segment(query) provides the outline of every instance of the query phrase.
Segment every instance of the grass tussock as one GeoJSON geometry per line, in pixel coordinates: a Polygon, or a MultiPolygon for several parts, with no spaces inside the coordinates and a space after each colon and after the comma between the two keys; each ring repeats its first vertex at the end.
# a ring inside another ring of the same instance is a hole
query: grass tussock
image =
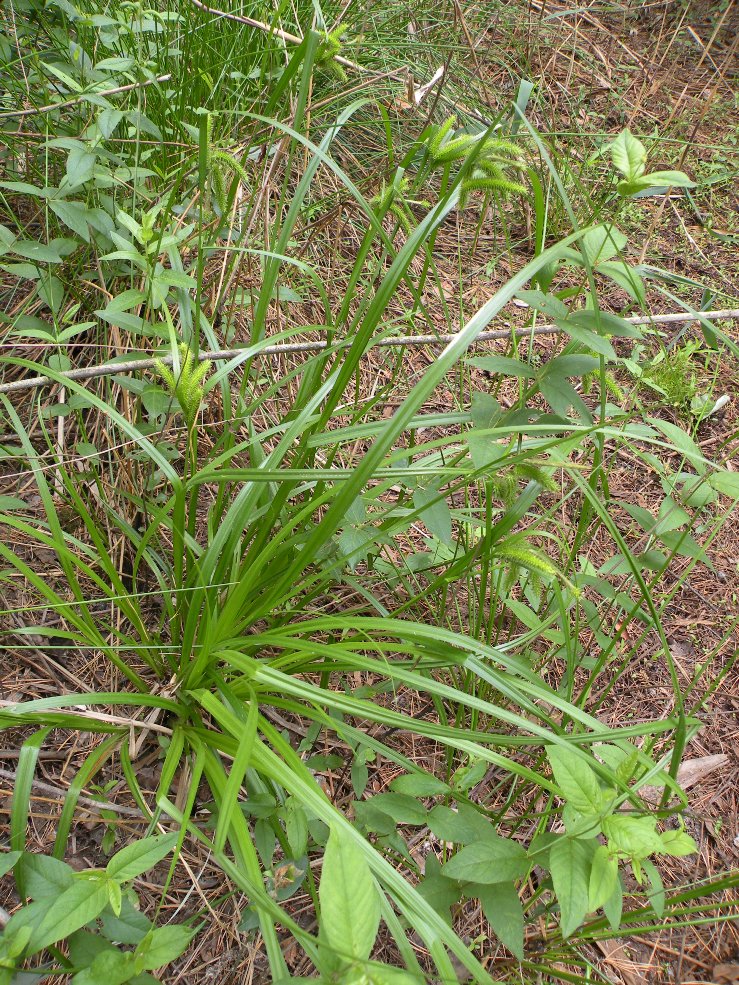
{"type": "Polygon", "coordinates": [[[565,9],[515,4],[329,7],[305,3],[234,9],[186,0],[160,5],[9,0],[1,7],[0,184],[0,584],[2,676],[0,984],[69,976],[78,985],[227,980],[392,985],[468,981],[703,981],[735,957],[735,853],[727,785],[736,647],[736,322],[705,313],[737,308],[732,231],[723,222],[736,174],[736,148],[721,120],[737,110],[730,82],[733,10],[729,4],[565,9]],[[679,324],[630,318],[668,311],[692,315],[679,324]]]}

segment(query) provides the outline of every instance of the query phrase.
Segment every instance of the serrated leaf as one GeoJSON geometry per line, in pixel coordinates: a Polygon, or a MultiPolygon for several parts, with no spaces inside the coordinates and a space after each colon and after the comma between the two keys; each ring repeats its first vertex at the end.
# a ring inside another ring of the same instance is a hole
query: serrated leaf
{"type": "Polygon", "coordinates": [[[378,890],[368,864],[361,850],[351,837],[336,828],[332,828],[325,851],[319,893],[321,909],[320,938],[323,949],[340,965],[352,960],[366,961],[372,950],[380,923],[380,902],[378,890]]]}
{"type": "Polygon", "coordinates": [[[477,892],[484,914],[496,936],[517,959],[524,960],[524,921],[523,910],[516,888],[510,881],[490,886],[481,886],[477,892]]]}
{"type": "Polygon", "coordinates": [[[549,866],[555,892],[560,908],[560,929],[564,938],[571,936],[584,920],[588,912],[590,869],[593,850],[588,843],[581,840],[561,836],[551,846],[549,852],[549,866]]]}
{"type": "Polygon", "coordinates": [[[517,843],[512,840],[490,835],[486,841],[466,846],[456,853],[442,868],[442,873],[448,878],[464,882],[471,882],[487,885],[524,878],[529,868],[529,862],[525,850],[517,843]]]}
{"type": "Polygon", "coordinates": [[[148,871],[165,858],[176,846],[179,834],[175,833],[154,835],[140,840],[128,845],[115,854],[108,863],[106,870],[108,877],[119,882],[127,882],[148,871]]]}
{"type": "Polygon", "coordinates": [[[656,829],[656,823],[653,818],[644,816],[640,817],[621,814],[605,818],[602,823],[602,829],[611,849],[616,849],[622,852],[630,858],[642,859],[661,850],[662,843],[656,829]]]}

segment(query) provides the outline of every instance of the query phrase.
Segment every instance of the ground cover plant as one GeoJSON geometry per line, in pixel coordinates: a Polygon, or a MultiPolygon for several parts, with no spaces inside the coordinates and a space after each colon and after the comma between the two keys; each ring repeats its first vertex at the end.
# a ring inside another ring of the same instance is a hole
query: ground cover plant
{"type": "MultiPolygon", "coordinates": [[[[308,4],[220,8],[193,0],[157,4],[6,0],[0,45],[7,81],[0,111],[2,322],[0,553],[5,664],[0,719],[8,794],[3,829],[0,979],[13,984],[69,975],[79,985],[245,976],[254,981],[352,983],[628,981],[642,945],[679,960],[670,970],[651,957],[647,972],[679,979],[685,962],[702,981],[735,956],[733,830],[696,804],[697,769],[724,770],[729,758],[703,746],[718,701],[730,699],[737,638],[732,527],[739,490],[735,468],[736,298],[727,261],[718,280],[664,261],[652,241],[668,215],[706,217],[735,174],[730,141],[694,166],[695,133],[680,134],[678,114],[642,125],[628,90],[607,89],[631,109],[590,127],[580,147],[547,122],[557,87],[534,86],[552,45],[571,61],[564,94],[574,100],[575,63],[594,58],[610,71],[602,46],[580,47],[564,9],[519,5],[338,8],[308,4]],[[677,604],[725,591],[727,604],[702,617],[712,629],[688,647],[674,636],[677,604]],[[693,927],[713,936],[710,964],[685,945],[693,927]],[[721,864],[704,864],[708,824],[721,864]],[[650,316],[665,309],[691,318],[671,324],[650,316]],[[480,41],[504,31],[510,53],[480,41]]],[[[583,26],[626,38],[644,27],[638,9],[583,10],[583,26]]],[[[710,15],[711,65],[721,83],[728,5],[710,15]]],[[[686,4],[683,20],[662,23],[666,49],[703,30],[686,4]]],[[[707,221],[695,256],[730,247],[731,231],[707,221]]]]}

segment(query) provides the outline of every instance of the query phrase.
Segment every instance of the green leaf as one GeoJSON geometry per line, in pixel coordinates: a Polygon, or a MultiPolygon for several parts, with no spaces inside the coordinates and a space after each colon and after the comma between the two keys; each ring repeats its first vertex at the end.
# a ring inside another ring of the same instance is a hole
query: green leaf
{"type": "Polygon", "coordinates": [[[603,910],[612,929],[618,930],[620,926],[623,907],[623,888],[620,876],[615,887],[612,894],[603,904],[603,910]]]}
{"type": "Polygon", "coordinates": [[[607,339],[588,329],[582,327],[575,321],[569,319],[562,322],[558,322],[558,326],[569,335],[573,339],[592,351],[604,356],[613,362],[616,358],[616,353],[612,345],[607,339]]]}
{"type": "Polygon", "coordinates": [[[106,872],[109,877],[119,882],[128,882],[152,868],[167,856],[174,848],[178,839],[177,832],[169,834],[154,835],[128,845],[115,854],[110,860],[106,868],[106,872]]]}
{"type": "Polygon", "coordinates": [[[184,925],[171,925],[153,929],[138,945],[135,952],[137,970],[155,970],[168,964],[184,952],[194,935],[194,931],[184,925]]]}
{"type": "Polygon", "coordinates": [[[664,499],[660,505],[658,513],[658,520],[653,533],[660,538],[662,534],[677,530],[691,522],[691,516],[669,496],[664,499]]]}
{"type": "Polygon", "coordinates": [[[452,545],[452,524],[450,510],[445,498],[432,486],[427,487],[418,487],[414,490],[413,497],[414,506],[420,511],[420,518],[426,526],[429,532],[444,544],[452,545]]]}
{"type": "Polygon", "coordinates": [[[102,136],[106,139],[110,138],[117,127],[124,117],[124,112],[113,108],[109,108],[102,111],[97,117],[97,124],[102,136]]]}
{"type": "Polygon", "coordinates": [[[666,897],[664,886],[659,872],[654,863],[647,859],[643,859],[641,863],[644,870],[649,879],[651,890],[648,894],[650,904],[659,918],[663,916],[665,907],[666,897]]]}
{"type": "Polygon", "coordinates": [[[662,843],[656,829],[656,822],[652,817],[644,816],[640,817],[620,814],[605,818],[602,823],[602,829],[611,849],[615,849],[622,852],[630,858],[643,859],[656,852],[660,852],[662,843]]]}
{"type": "Polygon", "coordinates": [[[68,185],[76,187],[85,183],[92,179],[96,160],[96,155],[90,152],[84,147],[78,147],[71,150],[68,156],[66,170],[66,177],[68,185]]]}
{"type": "Polygon", "coordinates": [[[649,417],[646,421],[655,428],[662,432],[675,449],[685,456],[692,466],[700,475],[705,475],[706,465],[705,457],[696,443],[684,430],[669,421],[654,417],[649,417]]]}
{"type": "Polygon", "coordinates": [[[506,377],[512,376],[529,379],[535,379],[536,371],[529,365],[513,358],[501,356],[483,356],[481,357],[471,357],[467,359],[467,363],[491,374],[506,377]]]}
{"type": "Polygon", "coordinates": [[[74,985],[121,985],[133,977],[135,973],[134,955],[130,952],[124,952],[117,949],[107,948],[96,956],[91,965],[74,975],[71,980],[74,985]]]}
{"type": "Polygon", "coordinates": [[[433,834],[440,840],[455,844],[465,844],[497,836],[491,822],[472,809],[464,810],[461,806],[456,810],[441,804],[434,807],[428,814],[427,823],[433,834]]]}
{"type": "Polygon", "coordinates": [[[528,871],[530,864],[524,848],[514,841],[490,834],[486,841],[466,846],[456,853],[442,868],[443,875],[454,880],[477,883],[487,885],[523,878],[528,871]]]}
{"type": "Polygon", "coordinates": [[[556,358],[548,363],[545,372],[540,381],[540,391],[555,413],[566,418],[572,408],[580,417],[589,422],[591,418],[590,412],[579,394],[569,382],[566,375],[561,372],[556,358]]]}
{"type": "Polygon", "coordinates": [[[82,202],[67,200],[52,200],[48,201],[50,209],[60,218],[62,222],[74,231],[86,242],[90,243],[90,218],[95,215],[96,210],[91,210],[82,202]]]}
{"type": "Polygon", "coordinates": [[[739,473],[730,472],[727,470],[719,470],[710,476],[708,481],[713,489],[719,493],[733,499],[739,499],[739,473]]]}
{"type": "Polygon", "coordinates": [[[567,939],[582,923],[588,913],[590,869],[593,852],[592,846],[583,840],[560,836],[549,850],[549,865],[554,888],[560,908],[561,934],[567,939]]]}
{"type": "Polygon", "coordinates": [[[71,887],[75,882],[75,872],[68,864],[54,857],[35,853],[26,853],[21,863],[24,883],[27,894],[34,899],[41,899],[58,896],[71,887]]]}
{"type": "Polygon", "coordinates": [[[567,321],[567,326],[574,324],[593,332],[603,335],[634,338],[642,336],[640,330],[619,316],[610,312],[586,308],[571,313],[567,321]]]}
{"type": "Polygon", "coordinates": [[[99,916],[108,903],[108,889],[104,879],[75,879],[74,884],[56,897],[56,901],[33,931],[29,947],[35,952],[43,949],[75,932],[99,916]]]}
{"type": "Polygon", "coordinates": [[[41,277],[37,286],[37,292],[38,296],[55,315],[58,315],[65,296],[64,286],[58,278],[52,275],[45,275],[41,277]]]}
{"type": "Polygon", "coordinates": [[[625,129],[612,143],[610,147],[612,161],[617,170],[621,172],[627,180],[632,180],[643,174],[647,156],[645,147],[638,139],[633,136],[629,130],[625,129]]]}
{"type": "Polygon", "coordinates": [[[480,391],[473,391],[471,395],[470,412],[474,427],[480,429],[489,429],[495,427],[502,415],[502,409],[500,404],[491,394],[480,391]]]}
{"type": "Polygon", "coordinates": [[[622,233],[611,223],[604,223],[585,234],[581,241],[580,247],[581,251],[588,259],[593,266],[607,260],[623,251],[628,241],[626,236],[622,233]]]}
{"type": "Polygon", "coordinates": [[[152,924],[148,917],[135,907],[126,894],[122,899],[121,911],[119,916],[115,916],[106,910],[102,918],[101,932],[109,940],[128,945],[137,945],[152,928],[152,924]]]}
{"type": "Polygon", "coordinates": [[[74,933],[68,938],[67,945],[70,959],[74,965],[80,968],[91,964],[100,952],[114,950],[113,944],[91,930],[82,929],[74,933]]]}
{"type": "Polygon", "coordinates": [[[652,185],[659,186],[690,188],[696,187],[696,183],[691,180],[684,172],[671,170],[651,172],[641,177],[639,181],[650,181],[652,185]]]}
{"type": "Polygon", "coordinates": [[[448,784],[429,774],[412,773],[396,777],[390,784],[390,789],[398,793],[407,794],[414,797],[430,797],[448,794],[450,789],[448,784]]]}
{"type": "Polygon", "coordinates": [[[669,830],[659,834],[660,844],[659,853],[677,857],[691,855],[697,853],[697,845],[693,838],[683,830],[669,830]]]}
{"type": "Polygon", "coordinates": [[[33,241],[15,241],[12,246],[12,252],[17,255],[39,263],[61,263],[64,259],[58,247],[52,244],[46,244],[33,241]]]}
{"type": "Polygon", "coordinates": [[[368,785],[369,773],[367,765],[365,761],[361,759],[355,758],[352,763],[351,772],[351,778],[352,788],[357,799],[361,798],[368,785]]]}
{"type": "Polygon", "coordinates": [[[522,905],[514,885],[510,881],[488,886],[482,886],[476,889],[485,916],[498,939],[521,961],[524,957],[524,919],[522,905]]]}
{"type": "Polygon", "coordinates": [[[368,802],[373,809],[377,810],[390,817],[398,824],[425,825],[427,820],[427,811],[424,805],[415,798],[406,794],[394,792],[375,795],[368,802]]]}
{"type": "MultiPolygon", "coordinates": [[[[424,980],[412,974],[404,969],[373,962],[364,962],[360,964],[354,964],[338,978],[337,985],[423,985],[424,980]]],[[[316,983],[316,979],[298,980],[303,981],[316,983]]],[[[285,981],[282,985],[289,985],[285,981]]]]}
{"type": "Polygon", "coordinates": [[[612,857],[606,845],[599,845],[593,856],[589,885],[589,910],[594,911],[602,907],[618,888],[619,881],[618,862],[616,858],[612,857]]]}
{"type": "Polygon", "coordinates": [[[519,292],[517,296],[528,304],[531,308],[544,314],[554,320],[566,318],[569,313],[565,304],[555,296],[550,294],[546,294],[538,290],[525,290],[519,292]]]}
{"type": "Polygon", "coordinates": [[[23,853],[19,851],[13,851],[9,852],[3,851],[0,855],[0,879],[15,867],[14,866],[21,857],[23,853]]]}
{"type": "Polygon", "coordinates": [[[320,938],[324,949],[341,964],[351,960],[365,961],[369,957],[378,931],[380,919],[380,900],[378,890],[364,855],[351,837],[336,828],[332,828],[325,851],[319,893],[321,909],[320,938]]]}
{"type": "Polygon", "coordinates": [[[617,186],[618,193],[623,196],[629,196],[647,192],[651,190],[660,194],[665,190],[671,187],[677,187],[690,188],[695,187],[695,182],[691,181],[683,172],[673,171],[659,171],[641,175],[633,179],[619,182],[617,186]]]}
{"type": "Polygon", "coordinates": [[[646,304],[646,292],[643,279],[632,265],[622,260],[609,260],[598,264],[597,272],[613,281],[628,293],[630,297],[641,305],[646,304]]]}
{"type": "Polygon", "coordinates": [[[450,910],[460,899],[462,894],[459,882],[445,877],[442,873],[440,864],[435,855],[429,854],[426,858],[424,878],[420,882],[417,887],[419,893],[447,923],[452,924],[450,910]]]}

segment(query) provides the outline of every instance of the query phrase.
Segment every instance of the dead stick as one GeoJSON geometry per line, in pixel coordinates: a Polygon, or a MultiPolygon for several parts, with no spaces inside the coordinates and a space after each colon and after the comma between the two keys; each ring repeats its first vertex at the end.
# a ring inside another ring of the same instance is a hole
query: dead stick
{"type": "MultiPolygon", "coordinates": [[[[81,806],[99,811],[106,810],[128,817],[142,818],[142,813],[138,809],[117,805],[108,801],[98,801],[80,794],[76,800],[81,806]]],[[[69,790],[53,786],[33,777],[32,785],[42,793],[57,798],[66,799],[69,790]]],[[[15,772],[0,769],[0,778],[15,782],[16,776],[15,772]]]]}
{"type": "MultiPolygon", "coordinates": [[[[140,370],[156,368],[159,364],[172,365],[173,355],[164,353],[161,357],[136,359],[61,372],[54,377],[41,375],[0,385],[0,393],[12,393],[70,380],[78,381],[140,370]]],[[[324,340],[269,345],[250,353],[247,347],[229,350],[202,351],[197,354],[200,361],[223,361],[243,357],[247,359],[293,353],[321,352],[329,348],[329,343],[324,340]]],[[[650,316],[635,316],[624,319],[627,323],[634,325],[663,325],[694,321],[739,319],[739,309],[723,309],[696,313],[674,313],[650,316]]],[[[554,323],[529,328],[483,331],[473,341],[473,345],[489,341],[543,336],[560,333],[564,330],[554,323]]],[[[445,345],[456,340],[458,333],[387,337],[377,339],[373,344],[378,347],[406,347],[428,345],[445,345]]],[[[352,340],[344,340],[330,346],[336,349],[352,346],[352,340]]]]}

